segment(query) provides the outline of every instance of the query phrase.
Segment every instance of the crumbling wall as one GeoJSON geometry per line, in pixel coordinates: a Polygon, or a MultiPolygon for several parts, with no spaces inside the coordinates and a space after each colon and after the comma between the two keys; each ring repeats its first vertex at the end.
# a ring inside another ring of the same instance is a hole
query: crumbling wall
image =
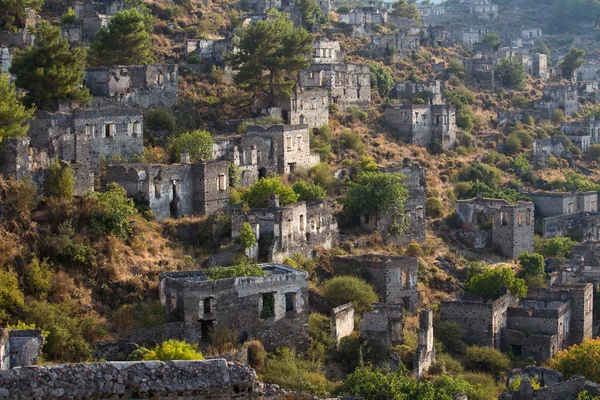
{"type": "Polygon", "coordinates": [[[381,303],[373,304],[373,311],[364,313],[360,321],[360,336],[381,344],[387,347],[399,345],[403,343],[404,309],[403,305],[393,305],[381,303]]]}
{"type": "Polygon", "coordinates": [[[425,309],[420,312],[419,319],[418,346],[416,350],[413,366],[413,374],[417,379],[421,379],[423,375],[429,368],[436,359],[436,353],[434,345],[433,326],[433,311],[430,309],[425,309]]]}
{"type": "Polygon", "coordinates": [[[348,303],[335,308],[331,312],[331,331],[332,335],[338,344],[342,338],[351,335],[354,330],[354,308],[352,303],[348,303]]]}

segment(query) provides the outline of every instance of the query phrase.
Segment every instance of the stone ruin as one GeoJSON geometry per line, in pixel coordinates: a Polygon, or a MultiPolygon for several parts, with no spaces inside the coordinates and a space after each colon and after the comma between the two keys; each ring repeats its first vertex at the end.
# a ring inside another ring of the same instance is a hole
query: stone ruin
{"type": "Polygon", "coordinates": [[[396,304],[377,303],[373,305],[373,311],[363,313],[360,323],[360,336],[383,345],[388,348],[394,346],[403,344],[404,340],[403,332],[404,322],[404,305],[396,304]]]}
{"type": "MultiPolygon", "coordinates": [[[[0,328],[0,370],[5,370],[20,367],[32,366],[37,365],[38,359],[41,353],[44,338],[41,330],[8,330],[0,328]]],[[[0,388],[3,386],[0,383],[0,388]]]]}
{"type": "Polygon", "coordinates": [[[331,314],[331,334],[339,346],[341,339],[351,335],[354,330],[355,322],[354,318],[355,314],[355,310],[351,302],[332,309],[331,314]]]}
{"type": "Polygon", "coordinates": [[[434,346],[433,325],[433,311],[430,309],[425,309],[420,312],[419,319],[418,343],[413,364],[413,376],[420,380],[423,376],[424,372],[426,372],[436,359],[436,351],[434,346]]]}

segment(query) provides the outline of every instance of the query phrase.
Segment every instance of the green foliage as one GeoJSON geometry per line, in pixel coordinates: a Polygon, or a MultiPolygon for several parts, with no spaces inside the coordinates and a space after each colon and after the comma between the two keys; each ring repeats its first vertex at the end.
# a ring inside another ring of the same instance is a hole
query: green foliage
{"type": "Polygon", "coordinates": [[[358,173],[363,172],[374,172],[378,171],[378,167],[376,161],[372,158],[374,157],[367,156],[363,156],[358,162],[356,166],[358,173]]]}
{"type": "Polygon", "coordinates": [[[65,199],[69,199],[73,197],[75,189],[76,179],[73,170],[68,163],[65,168],[62,168],[57,158],[50,167],[48,171],[48,175],[44,184],[45,193],[48,196],[65,199]]]}
{"type": "Polygon", "coordinates": [[[387,347],[379,341],[372,339],[364,339],[355,334],[341,338],[336,355],[336,360],[343,368],[348,373],[353,371],[358,367],[364,364],[371,365],[380,365],[388,361],[389,357],[389,352],[387,347]]]}
{"type": "Polygon", "coordinates": [[[144,128],[149,130],[151,132],[156,132],[165,131],[170,134],[174,134],[176,130],[177,126],[175,118],[170,111],[166,108],[153,108],[145,112],[144,121],[144,128]]]}
{"type": "Polygon", "coordinates": [[[555,124],[559,124],[563,122],[565,118],[564,111],[560,109],[555,109],[557,110],[554,110],[551,116],[551,121],[555,124]]]}
{"type": "Polygon", "coordinates": [[[584,339],[581,344],[572,346],[567,349],[561,351],[550,360],[550,367],[562,373],[566,379],[576,376],[584,376],[588,381],[596,382],[600,382],[600,363],[597,361],[600,360],[600,337],[593,339],[584,339]]]}
{"type": "Polygon", "coordinates": [[[29,292],[39,297],[45,297],[52,287],[51,280],[53,273],[51,266],[47,259],[41,261],[36,257],[34,257],[31,262],[27,265],[26,276],[27,287],[29,292]]]}
{"type": "Polygon", "coordinates": [[[0,29],[5,30],[11,33],[16,33],[18,29],[26,28],[26,22],[28,15],[27,9],[31,9],[38,12],[41,8],[44,2],[43,0],[0,0],[0,29]]]}
{"type": "Polygon", "coordinates": [[[523,277],[534,276],[545,276],[545,266],[544,257],[540,254],[535,253],[531,254],[524,252],[518,256],[519,262],[523,269],[521,274],[523,277]]]}
{"type": "Polygon", "coordinates": [[[515,203],[519,201],[531,201],[527,196],[512,189],[499,188],[493,189],[488,186],[484,183],[477,180],[474,182],[461,182],[456,184],[455,189],[457,196],[461,199],[468,199],[476,197],[479,194],[487,198],[503,199],[508,201],[511,203],[515,203]]]}
{"type": "Polygon", "coordinates": [[[465,361],[468,368],[474,371],[483,371],[495,374],[506,372],[510,367],[510,359],[497,349],[490,347],[469,346],[466,351],[465,357],[465,361]]]}
{"type": "Polygon", "coordinates": [[[443,215],[443,206],[441,200],[437,198],[433,197],[429,197],[426,201],[426,213],[427,217],[432,218],[437,218],[443,215]]]}
{"type": "Polygon", "coordinates": [[[24,306],[24,295],[22,291],[19,287],[18,277],[17,273],[12,270],[7,270],[3,268],[0,268],[0,321],[5,321],[13,311],[24,306]]]}
{"type": "Polygon", "coordinates": [[[420,20],[420,14],[418,9],[415,5],[410,3],[405,0],[398,0],[392,4],[392,9],[390,13],[389,13],[392,17],[396,17],[411,18],[416,20],[420,20]]]}
{"type": "Polygon", "coordinates": [[[570,259],[572,256],[574,247],[578,242],[567,237],[560,237],[556,236],[548,239],[545,241],[541,250],[541,254],[545,257],[551,257],[563,259],[570,259]]]}
{"type": "Polygon", "coordinates": [[[588,155],[589,157],[597,162],[600,162],[600,144],[596,144],[598,143],[594,144],[591,144],[588,149],[588,155]]]}
{"type": "Polygon", "coordinates": [[[23,101],[26,106],[30,107],[35,104],[38,109],[52,111],[53,105],[51,100],[65,100],[80,104],[90,103],[91,99],[88,89],[83,87],[85,50],[79,47],[71,48],[67,40],[61,37],[61,29],[52,25],[46,21],[40,21],[33,32],[36,38],[35,45],[24,50],[16,52],[10,68],[10,73],[16,76],[15,85],[27,91],[23,101]]]}
{"type": "Polygon", "coordinates": [[[465,75],[465,69],[463,63],[459,60],[455,58],[453,58],[450,62],[448,67],[446,69],[446,73],[454,75],[462,79],[465,75]]]}
{"type": "Polygon", "coordinates": [[[367,283],[363,280],[357,277],[351,276],[339,276],[331,279],[325,284],[323,293],[325,298],[331,307],[336,307],[347,303],[352,302],[356,311],[361,313],[372,309],[372,304],[377,302],[378,298],[372,286],[367,283]]]}
{"type": "Polygon", "coordinates": [[[302,21],[304,29],[311,29],[314,23],[323,17],[321,10],[315,0],[295,0],[295,3],[299,5],[302,17],[302,21]]]}
{"type": "Polygon", "coordinates": [[[228,267],[215,266],[204,269],[204,274],[208,280],[214,280],[241,277],[266,276],[269,273],[256,264],[239,264],[234,266],[228,267]]]}
{"type": "Polygon", "coordinates": [[[327,194],[325,190],[321,186],[314,184],[310,184],[303,181],[296,181],[292,186],[292,190],[299,196],[297,201],[306,201],[321,200],[325,198],[327,194]]]}
{"type": "Polygon", "coordinates": [[[317,396],[326,397],[332,388],[332,384],[325,377],[321,371],[321,367],[317,364],[312,362],[303,360],[297,357],[292,349],[285,348],[281,348],[268,355],[261,377],[261,381],[276,384],[285,389],[308,393],[317,396]]]}
{"type": "Polygon", "coordinates": [[[525,68],[522,62],[515,58],[513,59],[505,57],[501,59],[495,67],[495,74],[505,87],[521,90],[525,88],[525,68]]]}
{"type": "Polygon", "coordinates": [[[172,339],[170,339],[157,345],[144,356],[143,360],[147,361],[154,360],[166,361],[175,360],[203,360],[204,358],[203,354],[198,349],[198,345],[172,339]]]}
{"type": "Polygon", "coordinates": [[[108,25],[100,29],[90,47],[89,61],[91,65],[103,65],[107,66],[120,65],[138,65],[149,64],[153,62],[152,42],[146,24],[146,18],[136,8],[123,10],[119,12],[109,19],[108,25]]]}
{"type": "Polygon", "coordinates": [[[256,237],[252,228],[248,222],[244,222],[237,237],[237,239],[242,245],[244,249],[248,249],[253,247],[257,242],[256,237]]]}
{"type": "Polygon", "coordinates": [[[494,300],[500,297],[503,288],[507,288],[509,292],[517,297],[522,298],[526,295],[527,289],[524,280],[516,277],[514,272],[510,266],[505,265],[492,268],[487,266],[482,270],[480,264],[471,264],[469,267],[469,277],[465,285],[465,290],[470,293],[481,297],[486,300],[494,300]]]}
{"type": "Polygon", "coordinates": [[[562,69],[563,78],[568,79],[572,79],[574,71],[585,63],[584,57],[585,55],[585,50],[581,50],[573,47],[564,57],[562,61],[558,64],[562,69]]]}
{"type": "Polygon", "coordinates": [[[132,199],[127,198],[126,190],[122,187],[115,183],[112,183],[107,186],[108,191],[102,192],[97,192],[89,193],[84,197],[88,202],[92,203],[92,210],[90,214],[90,222],[95,231],[101,234],[112,234],[123,239],[125,239],[131,235],[131,226],[128,219],[136,213],[135,205],[132,199]]]}
{"type": "Polygon", "coordinates": [[[292,204],[298,201],[299,195],[294,190],[283,183],[279,177],[274,177],[272,178],[263,178],[258,182],[250,187],[247,191],[242,194],[242,199],[252,208],[265,208],[268,206],[270,196],[274,193],[278,196],[280,205],[283,206],[292,204]]]}
{"type": "Polygon", "coordinates": [[[178,161],[180,161],[180,155],[181,151],[185,150],[189,151],[190,161],[194,163],[200,160],[208,161],[212,159],[212,147],[214,142],[210,133],[204,130],[197,130],[185,133],[174,139],[172,144],[173,158],[178,161]]]}
{"type": "Polygon", "coordinates": [[[396,232],[403,232],[406,228],[406,218],[404,208],[404,203],[408,197],[408,190],[403,182],[404,175],[397,173],[369,172],[363,172],[357,177],[355,181],[350,183],[349,189],[340,201],[344,208],[344,212],[351,216],[357,216],[375,214],[388,214],[392,220],[392,230],[396,232]]]}
{"type": "Polygon", "coordinates": [[[543,42],[533,47],[532,52],[534,55],[535,53],[546,54],[548,57],[549,60],[551,55],[551,51],[550,49],[545,42],[543,42]]]}
{"type": "Polygon", "coordinates": [[[310,341],[308,355],[310,361],[315,362],[323,362],[328,352],[333,349],[336,343],[335,339],[331,335],[331,323],[329,317],[325,315],[317,313],[311,313],[309,316],[309,339],[310,341]]]}
{"type": "Polygon", "coordinates": [[[65,13],[61,16],[61,24],[64,25],[72,25],[76,20],[76,14],[73,8],[69,7],[65,13]]]}
{"type": "Polygon", "coordinates": [[[112,326],[117,332],[120,337],[125,337],[130,334],[132,330],[159,325],[167,322],[166,309],[157,301],[147,301],[134,304],[124,304],[112,313],[110,321],[112,326]]]}
{"type": "Polygon", "coordinates": [[[389,70],[387,68],[375,63],[370,63],[371,87],[376,90],[377,90],[382,98],[387,98],[394,85],[394,81],[389,70]]]}
{"type": "Polygon", "coordinates": [[[484,43],[487,43],[494,48],[497,48],[501,43],[501,39],[499,35],[495,33],[486,33],[481,37],[480,41],[484,43]]]}
{"type": "Polygon", "coordinates": [[[266,94],[269,106],[273,105],[280,92],[289,96],[296,81],[295,77],[300,70],[308,67],[313,48],[314,37],[303,28],[295,28],[292,21],[287,20],[283,14],[273,13],[272,17],[250,25],[243,30],[238,47],[239,51],[229,56],[228,61],[234,70],[238,71],[234,78],[235,82],[243,89],[255,93],[266,94]]]}
{"type": "Polygon", "coordinates": [[[463,355],[466,351],[466,345],[463,339],[463,337],[466,332],[460,325],[453,321],[443,321],[445,322],[440,322],[435,325],[434,333],[436,340],[441,342],[445,351],[455,355],[463,355]]]}
{"type": "Polygon", "coordinates": [[[264,366],[267,354],[261,342],[257,340],[252,340],[245,343],[248,348],[248,360],[250,367],[254,368],[259,374],[264,366]]]}
{"type": "Polygon", "coordinates": [[[16,92],[14,85],[10,83],[8,76],[0,74],[0,142],[5,138],[11,138],[22,137],[26,135],[30,124],[26,124],[27,120],[34,118],[34,109],[28,109],[23,106],[20,101],[20,97],[16,92]]]}
{"type": "Polygon", "coordinates": [[[479,162],[474,162],[466,165],[459,171],[458,180],[462,182],[471,182],[480,181],[492,189],[498,188],[500,182],[501,174],[497,168],[489,166],[479,162]]]}
{"type": "MultiPolygon", "coordinates": [[[[340,141],[343,147],[347,149],[354,150],[359,154],[363,155],[366,151],[366,146],[362,140],[362,136],[359,132],[351,130],[344,130],[340,135],[340,141]]],[[[351,112],[354,110],[350,107],[347,112],[351,112]]],[[[356,109],[356,112],[360,112],[360,110],[356,109]]]]}
{"type": "Polygon", "coordinates": [[[551,185],[557,189],[555,190],[570,191],[600,191],[600,184],[593,182],[589,180],[583,175],[576,172],[572,170],[568,170],[563,173],[565,180],[555,180],[551,181],[551,185]]]}

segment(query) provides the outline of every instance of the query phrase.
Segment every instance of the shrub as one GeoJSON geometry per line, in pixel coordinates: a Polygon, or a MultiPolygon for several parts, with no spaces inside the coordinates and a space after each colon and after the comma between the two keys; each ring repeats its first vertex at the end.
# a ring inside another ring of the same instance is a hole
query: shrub
{"type": "Polygon", "coordinates": [[[407,255],[411,256],[412,257],[422,257],[424,253],[419,244],[419,243],[412,241],[407,247],[407,252],[406,250],[407,255]]]}
{"type": "Polygon", "coordinates": [[[182,341],[171,339],[157,345],[144,356],[143,360],[147,361],[154,360],[166,361],[175,360],[203,360],[204,358],[203,354],[199,352],[197,344],[192,344],[182,341]]]}
{"type": "Polygon", "coordinates": [[[357,335],[353,335],[345,337],[341,339],[338,347],[338,351],[336,355],[338,363],[343,366],[345,371],[350,372],[354,370],[361,365],[379,365],[387,361],[389,355],[388,348],[382,342],[371,339],[367,339],[361,338],[357,335]]]}
{"type": "Polygon", "coordinates": [[[573,248],[578,242],[566,237],[559,237],[557,236],[547,239],[544,243],[541,250],[541,254],[546,257],[555,257],[563,259],[571,259],[573,252],[573,248]]]}
{"type": "Polygon", "coordinates": [[[212,329],[209,334],[210,344],[208,350],[208,354],[215,356],[233,352],[239,348],[239,335],[236,331],[231,329],[226,326],[219,326],[212,329]]]}
{"type": "Polygon", "coordinates": [[[166,108],[153,108],[145,112],[144,127],[152,132],[156,132],[165,131],[171,134],[175,133],[177,126],[175,118],[170,111],[166,108]]]}
{"type": "Polygon", "coordinates": [[[111,325],[117,332],[120,337],[124,337],[130,334],[132,330],[159,325],[167,322],[166,311],[164,307],[157,301],[148,301],[135,304],[124,304],[111,314],[111,325]]]}
{"type": "Polygon", "coordinates": [[[201,160],[208,161],[212,159],[212,155],[213,139],[209,132],[204,130],[196,130],[194,131],[185,133],[174,139],[172,145],[173,153],[173,157],[176,161],[180,161],[180,155],[181,151],[186,150],[189,152],[190,160],[193,163],[201,160]]]}
{"type": "Polygon", "coordinates": [[[202,61],[201,57],[198,54],[194,53],[187,58],[187,63],[190,64],[200,64],[202,61]]]}
{"type": "Polygon", "coordinates": [[[73,24],[76,20],[77,19],[76,14],[73,8],[69,7],[65,13],[61,16],[61,24],[64,25],[69,25],[73,24]]]}
{"type": "Polygon", "coordinates": [[[34,257],[27,267],[26,278],[29,292],[39,297],[45,297],[51,288],[51,280],[52,274],[51,265],[47,259],[41,261],[36,257],[34,257]]]}
{"type": "Polygon", "coordinates": [[[267,356],[267,352],[265,351],[264,347],[260,341],[255,339],[245,343],[248,348],[248,355],[249,365],[253,368],[260,373],[264,366],[265,360],[267,356]]]}
{"type": "Polygon", "coordinates": [[[377,302],[378,298],[372,286],[361,279],[353,276],[341,276],[333,278],[326,283],[324,289],[324,296],[331,307],[336,307],[347,303],[352,302],[356,311],[359,312],[367,311],[372,309],[372,304],[377,302]]]}
{"type": "MultiPolygon", "coordinates": [[[[437,369],[440,370],[440,374],[445,374],[447,373],[455,375],[463,373],[464,368],[460,362],[450,355],[445,353],[438,353],[436,357],[436,362],[438,365],[437,369]]],[[[431,368],[429,372],[432,372],[431,368]]]]}
{"type": "Polygon", "coordinates": [[[292,190],[299,196],[297,201],[306,201],[321,200],[325,198],[327,193],[321,186],[307,183],[303,181],[296,181],[292,186],[292,190]]]}
{"type": "Polygon", "coordinates": [[[270,196],[274,193],[278,196],[280,205],[283,206],[295,203],[298,200],[299,196],[294,190],[283,183],[279,177],[275,177],[271,178],[263,178],[258,182],[250,187],[247,191],[242,194],[242,200],[248,203],[251,208],[266,208],[269,203],[270,196]]]}
{"type": "Polygon", "coordinates": [[[265,276],[269,273],[256,264],[240,264],[235,266],[227,267],[215,266],[207,268],[203,271],[208,280],[214,280],[238,277],[265,276]]]}
{"type": "Polygon", "coordinates": [[[551,117],[551,121],[555,124],[559,124],[563,122],[565,118],[564,111],[560,110],[562,109],[557,109],[555,110],[554,110],[551,117]]]}
{"type": "Polygon", "coordinates": [[[24,295],[19,287],[18,276],[15,271],[5,269],[0,267],[0,320],[5,321],[13,311],[24,306],[24,295]]]}
{"type": "Polygon", "coordinates": [[[286,348],[280,348],[267,357],[261,376],[261,380],[268,383],[273,383],[278,385],[285,389],[305,392],[317,396],[326,396],[332,388],[331,382],[327,380],[321,371],[320,366],[314,363],[300,359],[295,354],[293,350],[286,348]]]}
{"type": "Polygon", "coordinates": [[[527,251],[519,255],[519,262],[523,269],[521,274],[523,277],[534,276],[545,276],[545,264],[544,257],[540,254],[532,253],[534,254],[529,254],[527,251]]]}
{"type": "Polygon", "coordinates": [[[499,298],[504,288],[517,297],[522,298],[527,294],[527,288],[523,279],[516,278],[514,272],[510,266],[498,266],[493,268],[485,266],[481,269],[481,264],[471,264],[469,267],[469,276],[464,288],[470,293],[481,297],[487,300],[493,300],[499,298]],[[472,270],[474,268],[477,270],[472,270]]]}
{"type": "Polygon", "coordinates": [[[360,133],[356,131],[346,130],[341,133],[340,138],[341,143],[344,148],[355,151],[359,154],[364,154],[366,150],[366,145],[363,143],[362,138],[360,133]]]}
{"type": "Polygon", "coordinates": [[[311,313],[309,316],[309,337],[310,343],[308,355],[309,359],[314,362],[321,362],[325,359],[327,352],[331,350],[336,344],[335,340],[331,335],[330,318],[324,315],[317,313],[311,313]]]}
{"type": "Polygon", "coordinates": [[[76,180],[74,172],[68,163],[65,168],[62,168],[58,160],[55,160],[48,171],[48,176],[44,183],[44,187],[46,195],[64,199],[69,199],[73,197],[75,188],[76,180]]]}
{"type": "Polygon", "coordinates": [[[501,175],[500,171],[496,168],[477,162],[465,165],[459,172],[458,180],[462,182],[471,182],[480,181],[493,190],[499,186],[501,175]]]}
{"type": "Polygon", "coordinates": [[[505,149],[507,153],[511,155],[514,154],[521,152],[523,147],[520,138],[515,134],[513,133],[509,135],[508,136],[505,141],[505,149]]]}
{"type": "Polygon", "coordinates": [[[454,321],[445,321],[437,323],[434,330],[435,338],[442,343],[444,350],[455,355],[463,355],[466,351],[466,345],[463,339],[463,337],[466,331],[454,321]]]}
{"type": "Polygon", "coordinates": [[[313,179],[314,183],[322,187],[326,187],[333,182],[333,174],[330,167],[327,163],[322,162],[311,168],[309,175],[313,179]]]}
{"type": "Polygon", "coordinates": [[[426,213],[427,217],[433,218],[437,218],[443,215],[443,206],[441,200],[437,198],[433,197],[429,197],[426,201],[426,213]]]}
{"type": "Polygon", "coordinates": [[[600,382],[600,364],[598,361],[600,358],[600,337],[593,339],[584,339],[581,344],[572,346],[567,349],[561,351],[550,360],[550,367],[559,371],[565,376],[565,379],[575,376],[583,376],[588,380],[594,382],[600,382]]]}
{"type": "Polygon", "coordinates": [[[257,242],[255,234],[252,228],[248,222],[244,222],[237,237],[237,239],[243,247],[244,249],[248,249],[253,247],[257,242]]]}
{"type": "Polygon", "coordinates": [[[91,225],[99,234],[112,234],[123,239],[129,237],[131,233],[131,226],[128,219],[136,213],[135,205],[132,199],[127,198],[127,194],[124,188],[115,183],[110,183],[107,188],[108,190],[104,192],[94,192],[86,195],[88,201],[91,205],[90,219],[91,225]]]}
{"type": "Polygon", "coordinates": [[[490,347],[468,346],[465,355],[466,367],[473,371],[485,371],[494,374],[506,372],[510,366],[510,358],[495,348],[490,347]]]}

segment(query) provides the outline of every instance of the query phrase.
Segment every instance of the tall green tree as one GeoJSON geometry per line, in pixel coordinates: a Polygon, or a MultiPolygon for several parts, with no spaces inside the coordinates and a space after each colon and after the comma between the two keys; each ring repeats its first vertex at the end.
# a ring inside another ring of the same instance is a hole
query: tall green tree
{"type": "Polygon", "coordinates": [[[501,39],[499,35],[495,33],[486,33],[481,37],[480,41],[484,43],[488,43],[491,47],[496,48],[501,44],[501,39]]]}
{"type": "Polygon", "coordinates": [[[20,96],[18,96],[13,85],[9,81],[8,76],[0,75],[0,142],[4,138],[24,137],[29,129],[29,125],[26,121],[33,118],[34,109],[28,109],[23,106],[20,100],[20,96]]]}
{"type": "Polygon", "coordinates": [[[384,67],[379,64],[373,63],[369,63],[370,67],[371,87],[379,92],[379,93],[382,98],[386,98],[389,94],[393,87],[394,83],[392,76],[388,69],[384,67]]]}
{"type": "Polygon", "coordinates": [[[576,48],[571,48],[569,52],[558,65],[562,68],[562,74],[563,78],[567,79],[571,79],[575,70],[584,64],[585,62],[584,58],[585,54],[585,50],[581,50],[576,48]]]}
{"type": "Polygon", "coordinates": [[[180,155],[181,151],[186,150],[189,152],[191,162],[196,162],[200,160],[204,160],[207,161],[212,159],[212,153],[213,139],[209,132],[204,130],[198,130],[185,133],[174,139],[172,145],[174,159],[180,162],[180,155]]]}
{"type": "Polygon", "coordinates": [[[418,9],[415,4],[410,4],[405,0],[399,0],[392,4],[392,10],[390,13],[391,16],[396,17],[408,18],[412,18],[416,20],[420,20],[420,14],[418,9]]]}
{"type": "Polygon", "coordinates": [[[97,34],[95,39],[90,48],[89,61],[91,65],[105,65],[109,66],[116,65],[148,64],[153,62],[152,41],[146,25],[146,19],[143,14],[139,12],[137,8],[132,8],[120,12],[114,15],[109,21],[107,26],[102,28],[97,34]]]}
{"type": "Polygon", "coordinates": [[[272,19],[264,20],[249,26],[243,32],[239,44],[239,51],[229,56],[228,60],[232,67],[238,71],[233,80],[245,90],[266,96],[269,106],[273,106],[278,95],[282,93],[289,96],[297,80],[297,75],[300,70],[308,67],[313,49],[314,37],[303,28],[297,28],[282,14],[275,12],[272,19]]]}
{"type": "Polygon", "coordinates": [[[405,176],[399,173],[368,172],[364,172],[359,175],[355,181],[351,183],[349,189],[341,201],[344,207],[344,211],[347,215],[356,216],[387,213],[392,219],[392,229],[397,232],[402,232],[406,227],[406,222],[404,204],[408,197],[408,191],[403,183],[405,176]]]}
{"type": "Polygon", "coordinates": [[[83,87],[85,50],[78,47],[71,48],[67,40],[62,38],[60,28],[53,26],[47,21],[41,21],[34,30],[36,40],[35,45],[23,51],[17,49],[10,68],[10,73],[16,76],[15,85],[28,91],[23,100],[24,104],[29,107],[35,104],[39,109],[52,110],[52,100],[65,100],[80,104],[85,104],[91,102],[91,96],[88,89],[83,87]]]}
{"type": "Polygon", "coordinates": [[[44,2],[43,0],[0,0],[0,29],[5,30],[12,33],[16,33],[18,29],[25,28],[26,21],[28,13],[27,8],[35,11],[39,11],[44,2]]]}
{"type": "Polygon", "coordinates": [[[296,2],[300,7],[302,17],[303,27],[308,30],[312,27],[314,23],[320,20],[323,16],[320,8],[315,0],[296,0],[296,2]]]}
{"type": "Polygon", "coordinates": [[[495,74],[504,86],[511,88],[522,90],[525,86],[525,69],[523,63],[516,59],[506,57],[501,59],[495,67],[495,74]]]}

